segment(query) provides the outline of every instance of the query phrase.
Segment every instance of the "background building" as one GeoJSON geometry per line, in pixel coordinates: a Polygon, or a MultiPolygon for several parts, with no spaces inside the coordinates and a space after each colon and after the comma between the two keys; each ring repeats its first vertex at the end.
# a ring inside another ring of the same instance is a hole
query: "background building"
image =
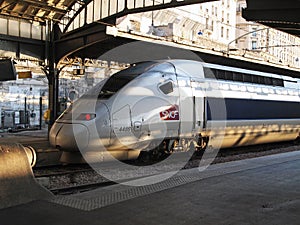
{"type": "Polygon", "coordinates": [[[184,7],[172,8],[156,11],[129,15],[119,19],[118,22],[118,28],[124,31],[133,31],[145,34],[154,35],[167,38],[174,41],[185,41],[204,46],[208,48],[224,49],[229,41],[235,39],[236,21],[236,0],[223,0],[221,1],[211,2],[185,6],[184,7]]]}

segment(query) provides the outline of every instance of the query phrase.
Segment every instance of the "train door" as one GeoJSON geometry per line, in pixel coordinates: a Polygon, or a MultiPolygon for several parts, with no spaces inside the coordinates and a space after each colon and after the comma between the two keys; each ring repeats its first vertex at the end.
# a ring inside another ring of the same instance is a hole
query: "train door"
{"type": "Polygon", "coordinates": [[[132,127],[131,118],[130,109],[129,105],[125,105],[113,113],[112,114],[112,123],[113,131],[116,136],[116,140],[118,140],[123,147],[126,146],[128,147],[134,143],[136,141],[132,138],[131,131],[131,125],[132,127]]]}
{"type": "Polygon", "coordinates": [[[180,101],[179,97],[178,84],[175,72],[173,73],[165,73],[163,74],[163,78],[159,83],[158,87],[159,91],[164,95],[162,95],[163,99],[162,105],[166,105],[168,107],[162,109],[164,110],[160,112],[160,119],[165,122],[167,134],[166,135],[170,137],[177,137],[179,134],[180,117],[179,113],[180,101]]]}
{"type": "Polygon", "coordinates": [[[193,110],[193,96],[190,79],[190,77],[177,75],[178,85],[179,95],[179,99],[180,105],[179,103],[180,121],[180,133],[179,137],[182,139],[186,137],[187,138],[191,137],[193,134],[194,115],[193,110]]]}
{"type": "Polygon", "coordinates": [[[206,120],[206,98],[204,93],[200,86],[201,83],[195,80],[192,80],[191,82],[193,98],[193,131],[194,129],[197,134],[206,128],[207,121],[206,120]]]}

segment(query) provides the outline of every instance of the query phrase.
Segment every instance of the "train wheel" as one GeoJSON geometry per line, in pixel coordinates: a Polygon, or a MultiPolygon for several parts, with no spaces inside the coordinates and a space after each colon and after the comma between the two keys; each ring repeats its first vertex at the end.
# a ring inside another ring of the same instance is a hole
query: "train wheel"
{"type": "Polygon", "coordinates": [[[177,151],[179,146],[179,142],[176,138],[175,140],[171,139],[173,140],[169,140],[167,146],[166,153],[169,154],[170,154],[177,151]]]}
{"type": "Polygon", "coordinates": [[[149,162],[151,158],[150,153],[147,151],[141,151],[139,156],[137,160],[141,162],[149,162]]]}
{"type": "Polygon", "coordinates": [[[203,137],[200,133],[199,136],[198,135],[197,140],[196,151],[204,151],[207,147],[209,139],[209,137],[205,136],[203,137]]]}
{"type": "Polygon", "coordinates": [[[168,146],[167,152],[171,153],[176,152],[194,152],[196,150],[196,146],[197,144],[196,140],[188,138],[181,138],[180,140],[176,139],[177,140],[170,140],[168,146]]]}
{"type": "Polygon", "coordinates": [[[186,138],[182,138],[180,141],[180,148],[181,152],[185,152],[192,151],[195,149],[194,140],[192,139],[186,138]]]}

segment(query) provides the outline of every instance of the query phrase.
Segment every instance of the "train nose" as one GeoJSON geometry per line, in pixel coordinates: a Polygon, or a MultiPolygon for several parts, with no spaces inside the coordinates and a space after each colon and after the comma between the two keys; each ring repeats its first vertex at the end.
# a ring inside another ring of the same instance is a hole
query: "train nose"
{"type": "Polygon", "coordinates": [[[111,128],[110,116],[108,108],[106,104],[98,102],[96,106],[92,107],[87,107],[87,102],[84,104],[78,104],[73,109],[69,111],[64,115],[58,119],[51,129],[49,137],[51,145],[61,150],[66,151],[82,151],[97,149],[99,150],[99,146],[102,146],[104,148],[110,144],[111,128]]]}
{"type": "Polygon", "coordinates": [[[51,129],[50,132],[49,136],[50,144],[55,147],[61,150],[68,151],[78,151],[78,150],[87,148],[89,141],[89,132],[86,126],[82,124],[75,124],[59,123],[55,123],[51,129]]]}

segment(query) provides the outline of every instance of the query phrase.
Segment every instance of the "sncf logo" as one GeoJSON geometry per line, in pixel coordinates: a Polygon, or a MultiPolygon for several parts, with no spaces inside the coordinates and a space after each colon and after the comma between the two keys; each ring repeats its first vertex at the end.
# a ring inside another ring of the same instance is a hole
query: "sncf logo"
{"type": "Polygon", "coordinates": [[[172,105],[171,107],[161,112],[160,111],[160,116],[161,120],[179,120],[179,116],[178,105],[172,105]]]}

